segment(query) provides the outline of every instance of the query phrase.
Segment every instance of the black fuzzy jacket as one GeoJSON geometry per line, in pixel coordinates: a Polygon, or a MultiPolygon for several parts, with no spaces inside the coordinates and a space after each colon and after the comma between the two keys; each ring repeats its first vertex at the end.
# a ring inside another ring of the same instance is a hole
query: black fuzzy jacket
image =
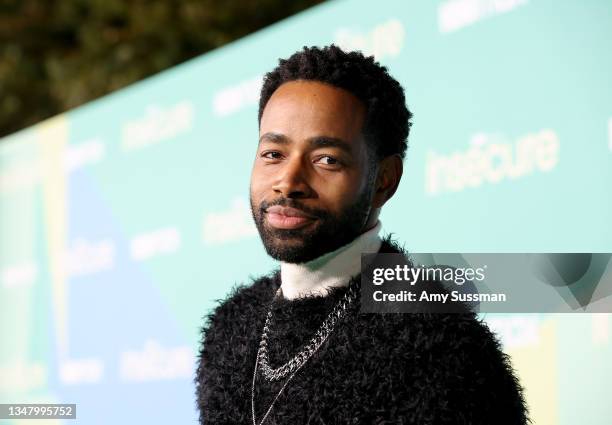
{"type": "MultiPolygon", "coordinates": [[[[330,337],[297,373],[277,400],[264,425],[283,424],[331,425],[336,424],[409,424],[421,425],[468,424],[526,424],[527,414],[521,390],[507,357],[490,329],[473,314],[359,314],[359,296],[349,309],[348,317],[337,325],[330,337]]],[[[195,380],[197,400],[201,424],[252,424],[251,389],[257,350],[268,309],[280,282],[280,274],[278,269],[270,275],[262,277],[247,285],[239,286],[206,317],[195,380]]],[[[271,326],[268,347],[271,367],[279,367],[308,343],[335,303],[346,291],[346,287],[332,289],[328,296],[311,296],[295,300],[277,299],[272,304],[274,321],[271,326]]],[[[286,379],[269,383],[258,373],[256,384],[256,416],[258,424],[286,379]]],[[[404,253],[393,241],[385,239],[379,252],[404,253]]]]}

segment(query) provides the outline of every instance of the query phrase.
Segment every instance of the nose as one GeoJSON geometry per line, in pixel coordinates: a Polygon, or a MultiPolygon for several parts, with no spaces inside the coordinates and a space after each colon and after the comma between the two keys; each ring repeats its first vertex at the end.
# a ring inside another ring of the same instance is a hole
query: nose
{"type": "Polygon", "coordinates": [[[282,170],[279,170],[279,176],[272,188],[277,193],[287,198],[306,198],[311,196],[312,189],[308,184],[306,177],[306,171],[298,157],[286,162],[282,170]]]}

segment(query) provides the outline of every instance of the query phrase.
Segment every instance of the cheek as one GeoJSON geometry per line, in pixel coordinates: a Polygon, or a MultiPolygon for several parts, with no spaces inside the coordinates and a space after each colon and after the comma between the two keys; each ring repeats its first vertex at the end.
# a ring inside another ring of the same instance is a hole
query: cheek
{"type": "Polygon", "coordinates": [[[315,188],[321,201],[327,205],[330,210],[339,211],[345,207],[354,203],[359,197],[364,187],[363,182],[356,176],[343,175],[336,178],[328,179],[319,182],[315,188]]]}
{"type": "Polygon", "coordinates": [[[257,165],[256,163],[252,169],[251,175],[250,186],[250,190],[252,198],[259,198],[264,190],[266,182],[265,177],[257,165]]]}
{"type": "Polygon", "coordinates": [[[256,181],[252,181],[250,188],[250,197],[252,202],[258,207],[261,202],[262,201],[264,196],[264,192],[261,188],[256,181]]]}

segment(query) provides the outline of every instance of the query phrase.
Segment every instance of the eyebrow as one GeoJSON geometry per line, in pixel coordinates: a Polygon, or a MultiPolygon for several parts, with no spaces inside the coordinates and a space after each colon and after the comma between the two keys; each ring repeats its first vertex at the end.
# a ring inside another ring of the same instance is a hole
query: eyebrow
{"type": "MultiPolygon", "coordinates": [[[[352,154],[352,149],[350,145],[342,139],[328,136],[317,136],[307,139],[307,141],[311,148],[331,147],[340,149],[348,154],[352,154]]],[[[262,135],[259,140],[259,143],[266,142],[274,143],[284,145],[289,145],[291,142],[289,138],[281,134],[268,132],[262,135]]]]}

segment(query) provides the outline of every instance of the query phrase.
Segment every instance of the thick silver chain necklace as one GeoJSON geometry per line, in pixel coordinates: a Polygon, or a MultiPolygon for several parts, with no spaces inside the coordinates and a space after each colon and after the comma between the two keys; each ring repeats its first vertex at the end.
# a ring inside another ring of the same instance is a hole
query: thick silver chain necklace
{"type": "MultiPolygon", "coordinates": [[[[261,363],[262,375],[269,381],[276,381],[290,375],[287,380],[273,400],[270,406],[259,423],[261,425],[269,415],[275,403],[285,388],[301,367],[305,364],[327,339],[333,330],[337,322],[345,316],[347,308],[355,299],[358,291],[357,282],[351,282],[348,290],[345,294],[337,303],[333,309],[319,328],[309,343],[298,353],[283,365],[277,368],[272,368],[269,364],[269,359],[267,347],[269,330],[272,318],[272,310],[271,305],[268,311],[256,359],[253,376],[251,397],[252,405],[252,413],[253,425],[257,425],[255,414],[255,385],[258,365],[261,363]]],[[[275,294],[275,298],[283,295],[280,287],[275,294]]]]}

